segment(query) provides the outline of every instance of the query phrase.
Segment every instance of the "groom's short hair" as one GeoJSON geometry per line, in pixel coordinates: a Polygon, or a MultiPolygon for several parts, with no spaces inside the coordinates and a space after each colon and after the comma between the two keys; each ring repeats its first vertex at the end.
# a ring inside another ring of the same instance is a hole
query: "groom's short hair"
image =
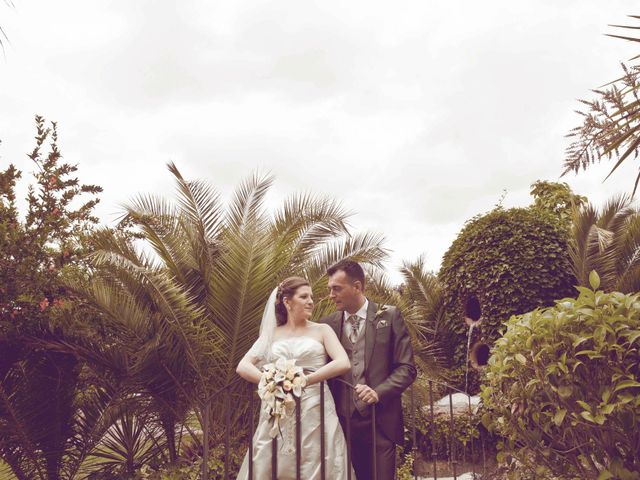
{"type": "Polygon", "coordinates": [[[337,271],[343,271],[348,276],[351,281],[358,281],[362,284],[362,288],[364,291],[365,283],[365,276],[364,271],[358,262],[351,260],[345,259],[340,261],[330,266],[327,270],[327,275],[330,276],[334,275],[337,271]]]}

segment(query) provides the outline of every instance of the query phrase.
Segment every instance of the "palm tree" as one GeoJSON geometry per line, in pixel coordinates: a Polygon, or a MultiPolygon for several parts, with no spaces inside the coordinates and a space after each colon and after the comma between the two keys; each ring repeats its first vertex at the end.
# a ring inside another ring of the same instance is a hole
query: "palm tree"
{"type": "MultiPolygon", "coordinates": [[[[606,156],[610,159],[615,156],[617,160],[607,178],[631,155],[637,158],[640,148],[640,67],[636,65],[628,67],[622,63],[623,76],[609,83],[606,89],[600,88],[593,91],[599,96],[594,100],[581,102],[587,106],[587,110],[578,112],[583,118],[582,125],[572,129],[567,136],[574,139],[566,150],[563,175],[571,171],[576,173],[606,156]]],[[[609,36],[635,42],[640,42],[640,38],[623,35],[610,35],[609,36]]],[[[611,25],[618,28],[636,30],[640,27],[625,25],[611,25]]],[[[640,182],[640,174],[637,175],[633,191],[635,193],[640,182]]],[[[630,15],[634,19],[640,19],[640,16],[630,15]]],[[[630,60],[636,60],[639,55],[630,60]]]]}
{"type": "Polygon", "coordinates": [[[94,443],[99,439],[104,422],[94,422],[89,426],[85,420],[92,417],[107,418],[110,402],[100,402],[95,385],[74,352],[48,349],[46,345],[53,339],[59,344],[78,333],[65,327],[67,317],[81,316],[86,330],[92,313],[73,303],[61,283],[61,271],[81,271],[85,268],[79,258],[84,250],[83,237],[96,221],[91,212],[98,200],[94,195],[101,191],[100,187],[81,184],[73,175],[78,167],[63,162],[57,142],[57,124],[48,125],[42,117],[36,117],[36,146],[29,156],[38,168],[28,189],[26,218],[21,219],[17,213],[15,186],[21,174],[12,164],[0,176],[0,244],[0,353],[0,457],[18,479],[52,480],[72,478],[94,443]],[[93,197],[78,204],[78,199],[88,193],[93,197]]]}
{"type": "Polygon", "coordinates": [[[413,262],[405,261],[400,269],[404,282],[399,286],[392,286],[386,274],[380,269],[373,267],[367,268],[367,296],[380,305],[388,304],[397,306],[401,311],[412,340],[418,366],[422,374],[434,379],[441,377],[444,361],[439,343],[438,336],[443,314],[442,290],[436,276],[427,271],[424,262],[424,257],[420,256],[413,262]]]}
{"type": "Polygon", "coordinates": [[[122,348],[130,354],[130,376],[162,420],[172,461],[176,457],[175,442],[171,437],[178,424],[183,424],[192,407],[203,430],[203,466],[207,460],[212,411],[219,422],[227,412],[236,423],[245,410],[228,404],[228,397],[219,392],[235,395],[244,387],[236,381],[235,367],[256,338],[265,302],[274,286],[284,277],[294,274],[308,277],[317,294],[325,288],[324,272],[328,265],[345,257],[378,265],[386,255],[381,237],[370,234],[350,235],[346,222],[349,215],[337,202],[308,195],[292,196],[272,216],[264,209],[264,198],[273,181],[272,177],[254,175],[240,184],[227,207],[207,182],[185,180],[173,163],[168,165],[177,183],[177,200],[175,204],[157,196],[140,195],[125,207],[124,221],[135,229],[142,247],[128,235],[105,229],[95,236],[96,251],[92,256],[95,271],[89,278],[71,285],[76,292],[102,312],[113,337],[110,347],[122,348]]]}
{"type": "Polygon", "coordinates": [[[574,212],[573,225],[569,248],[573,271],[579,285],[589,287],[589,274],[593,269],[599,274],[601,281],[601,289],[608,291],[635,292],[640,290],[640,211],[632,205],[630,197],[623,195],[610,199],[600,211],[589,204],[574,212]]]}
{"type": "Polygon", "coordinates": [[[403,295],[408,307],[406,316],[410,323],[420,323],[425,336],[421,348],[417,349],[419,364],[424,375],[436,379],[442,376],[445,361],[441,344],[441,337],[444,326],[444,304],[443,289],[436,275],[426,269],[424,256],[419,256],[414,262],[405,261],[400,269],[404,282],[404,290],[403,295]]]}

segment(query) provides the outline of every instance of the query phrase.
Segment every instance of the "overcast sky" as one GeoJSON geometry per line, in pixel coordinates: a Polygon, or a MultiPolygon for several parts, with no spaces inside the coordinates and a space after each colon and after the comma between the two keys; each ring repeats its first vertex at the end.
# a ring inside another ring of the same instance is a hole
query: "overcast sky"
{"type": "MultiPolygon", "coordinates": [[[[273,173],[277,180],[268,200],[271,206],[292,193],[306,191],[338,198],[355,214],[350,221],[355,231],[383,232],[393,253],[387,267],[393,279],[402,260],[412,260],[424,252],[429,267],[437,271],[442,256],[468,218],[491,209],[506,189],[505,207],[529,205],[529,185],[538,179],[558,181],[567,142],[564,135],[579,123],[577,98],[592,98],[589,90],[620,76],[619,62],[638,54],[636,45],[602,35],[616,32],[606,24],[628,23],[626,15],[640,13],[632,0],[404,1],[191,1],[111,0],[39,1],[13,0],[15,9],[0,2],[0,25],[9,37],[0,66],[0,166],[13,163],[26,172],[34,170],[25,154],[33,148],[34,114],[58,121],[61,150],[68,161],[79,164],[81,181],[104,187],[98,212],[104,222],[113,222],[121,204],[139,192],[172,193],[172,180],[164,164],[173,160],[186,177],[206,179],[227,195],[241,179],[256,171],[273,173]]],[[[561,179],[598,205],[613,194],[632,190],[638,162],[631,161],[604,184],[610,163],[561,179]]]]}

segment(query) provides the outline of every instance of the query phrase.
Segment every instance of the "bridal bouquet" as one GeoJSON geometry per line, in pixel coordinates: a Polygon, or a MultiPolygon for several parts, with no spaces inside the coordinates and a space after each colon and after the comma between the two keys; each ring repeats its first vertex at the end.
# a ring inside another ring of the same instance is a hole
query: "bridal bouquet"
{"type": "Polygon", "coordinates": [[[265,411],[269,414],[273,424],[269,432],[271,437],[275,438],[280,429],[280,421],[285,418],[293,415],[295,411],[295,397],[300,398],[303,390],[306,385],[306,377],[303,372],[303,368],[296,365],[296,359],[290,359],[288,360],[281,358],[274,363],[267,364],[262,367],[262,375],[258,387],[258,393],[265,405],[265,411]]]}

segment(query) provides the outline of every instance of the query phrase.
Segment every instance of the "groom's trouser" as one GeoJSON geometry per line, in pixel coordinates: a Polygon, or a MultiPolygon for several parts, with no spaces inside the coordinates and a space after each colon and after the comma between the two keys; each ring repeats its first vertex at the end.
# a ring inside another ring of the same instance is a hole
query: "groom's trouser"
{"type": "MultiPolygon", "coordinates": [[[[373,480],[372,459],[372,424],[371,417],[362,417],[356,409],[351,418],[351,460],[356,474],[357,480],[373,480]]],[[[395,477],[395,445],[378,427],[376,430],[376,456],[375,456],[377,476],[377,480],[393,480],[395,477]]],[[[347,432],[347,429],[344,418],[340,417],[345,436],[347,432]]]]}

